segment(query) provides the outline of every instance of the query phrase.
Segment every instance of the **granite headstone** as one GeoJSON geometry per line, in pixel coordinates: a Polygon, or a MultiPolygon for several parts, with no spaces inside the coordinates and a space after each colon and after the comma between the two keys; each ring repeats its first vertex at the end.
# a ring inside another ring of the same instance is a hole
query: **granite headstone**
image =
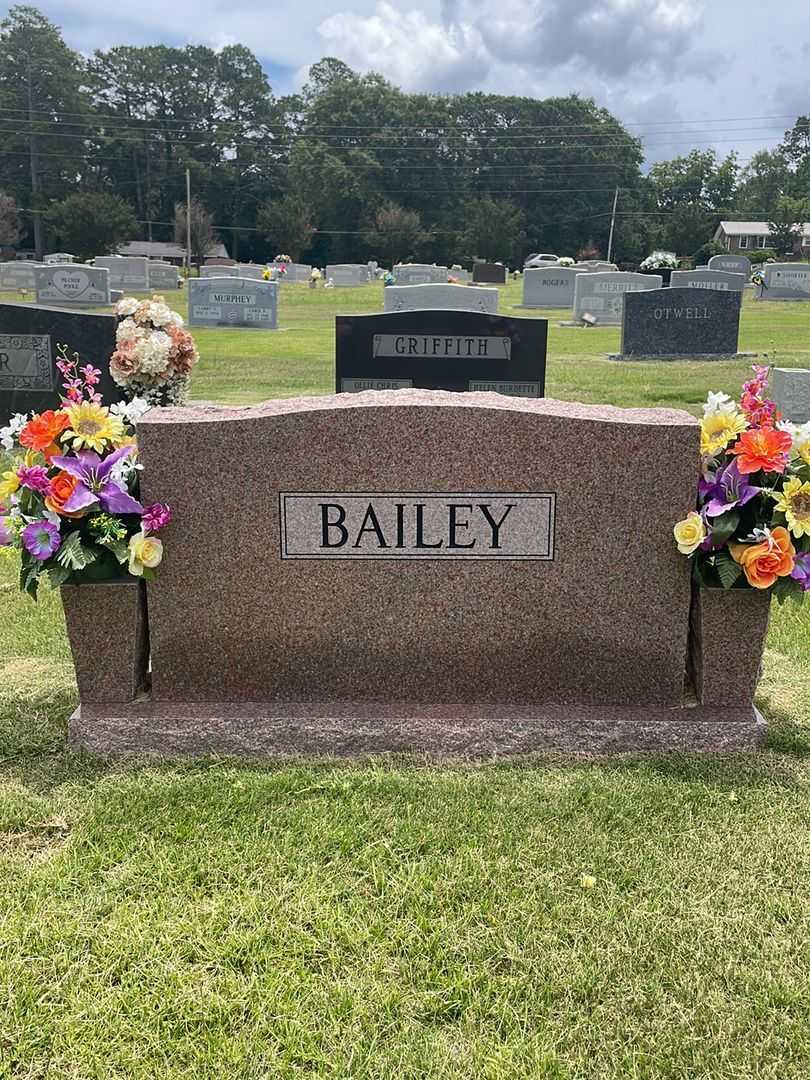
{"type": "Polygon", "coordinates": [[[743,292],[747,279],[742,273],[735,273],[718,270],[698,269],[691,270],[674,270],[671,275],[670,282],[670,287],[678,287],[712,289],[722,291],[732,291],[743,292]]]}
{"type": "Polygon", "coordinates": [[[777,368],[772,369],[769,386],[770,395],[776,403],[786,421],[797,424],[803,424],[810,421],[810,370],[794,368],[777,368]]]}
{"type": "Polygon", "coordinates": [[[445,266],[425,264],[401,264],[393,266],[393,274],[396,285],[411,285],[447,283],[451,271],[445,266]]]}
{"type": "Polygon", "coordinates": [[[502,285],[506,284],[508,268],[500,263],[476,262],[473,265],[473,272],[472,279],[474,284],[489,284],[502,285]]]}
{"type": "Polygon", "coordinates": [[[101,306],[111,303],[110,293],[109,272],[106,268],[74,264],[52,264],[34,269],[36,300],[37,304],[49,304],[79,306],[101,306]]]}
{"type": "Polygon", "coordinates": [[[746,282],[750,279],[751,271],[751,265],[750,260],[745,256],[732,254],[718,254],[710,257],[707,266],[709,270],[716,270],[733,273],[740,273],[744,275],[746,282]]]}
{"type": "Polygon", "coordinates": [[[492,391],[513,396],[542,397],[544,393],[547,335],[547,321],[542,319],[511,318],[474,312],[430,310],[395,312],[373,315],[336,316],[336,392],[357,392],[368,389],[398,389],[412,387],[464,391],[492,391]]]}
{"type": "Polygon", "coordinates": [[[38,267],[44,265],[32,261],[21,260],[0,263],[0,291],[13,291],[24,290],[33,292],[35,288],[34,270],[38,267]]]}
{"type": "Polygon", "coordinates": [[[527,268],[523,274],[523,295],[521,307],[528,308],[565,308],[570,310],[573,306],[575,282],[580,273],[575,268],[550,266],[541,268],[527,268]]]}
{"type": "Polygon", "coordinates": [[[574,318],[578,320],[591,320],[598,325],[621,325],[624,299],[628,293],[659,289],[663,286],[662,276],[613,271],[597,272],[577,274],[574,292],[574,318]]]}
{"type": "Polygon", "coordinates": [[[492,314],[497,313],[499,297],[498,289],[454,284],[416,285],[390,286],[384,290],[384,308],[385,312],[414,310],[422,308],[453,310],[478,311],[492,314]]]}
{"type": "Polygon", "coordinates": [[[99,267],[106,267],[110,273],[109,283],[111,289],[121,289],[124,293],[139,292],[146,292],[150,290],[149,281],[148,258],[136,256],[99,256],[94,259],[94,266],[99,267]]]}
{"type": "Polygon", "coordinates": [[[199,327],[210,327],[245,328],[271,330],[277,329],[278,285],[274,282],[224,276],[189,279],[188,286],[189,292],[188,297],[189,325],[199,327]]]}
{"type": "Polygon", "coordinates": [[[627,293],[624,300],[621,354],[625,357],[689,357],[732,356],[737,353],[742,292],[671,287],[666,289],[627,293]]]}
{"type": "Polygon", "coordinates": [[[172,264],[158,261],[150,261],[148,267],[148,278],[150,291],[161,293],[178,289],[178,268],[172,264]]]}
{"type": "Polygon", "coordinates": [[[75,256],[69,253],[52,253],[44,255],[43,262],[46,265],[61,264],[70,264],[74,262],[75,256]]]}
{"type": "Polygon", "coordinates": [[[810,300],[810,264],[804,263],[766,263],[763,268],[764,282],[762,286],[757,288],[757,297],[762,300],[784,300],[805,301],[810,300]]]}
{"type": "Polygon", "coordinates": [[[330,264],[326,266],[325,275],[326,281],[331,283],[336,287],[360,287],[368,284],[370,280],[369,272],[367,264],[330,264]]]}

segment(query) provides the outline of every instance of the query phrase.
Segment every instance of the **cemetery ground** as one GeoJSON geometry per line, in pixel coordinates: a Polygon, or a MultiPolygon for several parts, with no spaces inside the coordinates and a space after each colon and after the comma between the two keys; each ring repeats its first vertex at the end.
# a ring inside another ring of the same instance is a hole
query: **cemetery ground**
{"type": "MultiPolygon", "coordinates": [[[[275,763],[211,758],[194,761],[107,761],[65,750],[65,724],[77,698],[59,600],[45,589],[37,606],[17,594],[14,562],[3,557],[0,573],[0,1077],[135,1077],[568,1078],[799,1079],[810,1073],[810,910],[806,901],[810,866],[810,606],[774,605],[758,704],[770,723],[765,749],[753,754],[628,756],[589,760],[547,754],[532,762],[443,767],[399,758],[353,763],[275,763]]],[[[360,289],[282,288],[279,323],[287,332],[196,330],[201,356],[193,396],[237,403],[333,390],[334,314],[382,310],[381,285],[360,289]]],[[[751,361],[614,364],[619,328],[561,329],[561,312],[536,312],[550,318],[547,394],[561,398],[698,409],[709,388],[736,394],[751,361]]],[[[740,345],[785,365],[810,365],[807,306],[755,303],[746,297],[740,345]]],[[[501,312],[519,301],[519,283],[502,288],[501,312]]],[[[628,529],[641,512],[628,491],[628,529]]],[[[592,563],[598,573],[598,521],[594,522],[592,563]]],[[[184,294],[168,301],[185,314],[184,294]]]]}

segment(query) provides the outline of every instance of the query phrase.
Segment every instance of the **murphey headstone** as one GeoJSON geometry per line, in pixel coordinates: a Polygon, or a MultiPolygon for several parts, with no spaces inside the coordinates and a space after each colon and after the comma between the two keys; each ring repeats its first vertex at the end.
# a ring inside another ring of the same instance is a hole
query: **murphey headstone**
{"type": "Polygon", "coordinates": [[[358,392],[369,389],[382,390],[414,387],[462,391],[492,391],[511,396],[542,397],[544,393],[547,335],[547,321],[540,319],[523,319],[463,311],[422,310],[371,315],[336,316],[336,392],[358,392]]]}
{"type": "Polygon", "coordinates": [[[69,354],[78,353],[83,365],[89,363],[101,371],[101,380],[97,388],[102,395],[105,405],[121,399],[121,391],[109,375],[109,360],[116,346],[115,332],[118,319],[112,314],[99,314],[50,308],[44,309],[29,303],[1,303],[0,308],[0,426],[5,425],[13,414],[56,408],[60,403],[62,377],[55,366],[59,356],[58,346],[65,345],[69,354]]]}
{"type": "Polygon", "coordinates": [[[628,272],[598,271],[599,272],[577,274],[574,291],[574,318],[578,320],[589,320],[598,325],[621,325],[625,296],[629,293],[662,288],[663,280],[660,275],[648,275],[628,272]]]}
{"type": "Polygon", "coordinates": [[[670,287],[702,288],[711,290],[743,292],[747,279],[742,273],[735,273],[718,270],[698,269],[692,270],[677,270],[672,272],[670,280],[670,287]]]}
{"type": "Polygon", "coordinates": [[[110,294],[109,271],[105,268],[76,264],[53,264],[36,268],[34,272],[36,299],[37,304],[48,304],[78,306],[99,306],[111,303],[110,294]]]}
{"type": "Polygon", "coordinates": [[[575,283],[580,271],[567,267],[550,266],[541,268],[527,268],[523,274],[523,295],[521,307],[530,308],[564,308],[571,309],[573,305],[575,283]]]}
{"type": "Polygon", "coordinates": [[[473,264],[473,274],[472,279],[474,284],[488,284],[505,285],[507,276],[507,267],[498,263],[477,262],[473,264]]]}
{"type": "Polygon", "coordinates": [[[220,327],[277,330],[278,284],[271,282],[227,276],[188,279],[188,301],[189,325],[200,327],[220,327]]]}
{"type": "Polygon", "coordinates": [[[499,297],[498,289],[445,283],[441,284],[390,286],[384,290],[384,308],[385,312],[414,310],[424,308],[454,310],[479,311],[492,314],[497,312],[499,297]]]}
{"type": "Polygon", "coordinates": [[[742,296],[740,292],[672,287],[664,289],[626,294],[624,302],[621,354],[627,357],[650,357],[733,356],[737,351],[742,296]]]}

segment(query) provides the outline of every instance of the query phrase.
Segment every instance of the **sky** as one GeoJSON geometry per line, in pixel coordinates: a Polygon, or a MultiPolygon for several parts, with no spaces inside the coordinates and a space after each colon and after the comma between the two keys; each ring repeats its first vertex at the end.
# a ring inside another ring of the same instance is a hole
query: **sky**
{"type": "Polygon", "coordinates": [[[124,44],[203,44],[216,47],[239,42],[251,48],[265,67],[276,94],[292,92],[303,83],[309,65],[327,54],[338,57],[358,71],[376,70],[405,90],[444,92],[481,91],[544,97],[576,92],[609,109],[644,140],[647,161],[670,158],[695,146],[713,145],[722,156],[734,148],[743,162],[760,147],[775,145],[798,114],[810,114],[807,74],[810,57],[810,0],[522,0],[309,0],[305,3],[232,0],[138,0],[137,5],[113,5],[104,0],[32,0],[60,28],[71,47],[83,52],[124,44]]]}

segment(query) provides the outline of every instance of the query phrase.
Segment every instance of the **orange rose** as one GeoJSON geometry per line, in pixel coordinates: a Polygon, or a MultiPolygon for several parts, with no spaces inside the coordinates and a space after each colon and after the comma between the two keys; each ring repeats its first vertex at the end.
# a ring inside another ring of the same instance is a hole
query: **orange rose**
{"type": "Polygon", "coordinates": [[[19,436],[20,446],[39,452],[46,452],[47,456],[59,452],[58,447],[54,446],[62,432],[69,426],[70,422],[67,414],[62,411],[47,410],[29,421],[21,431],[19,436]]]}
{"type": "Polygon", "coordinates": [[[729,452],[736,455],[739,472],[745,476],[759,471],[783,473],[789,460],[792,443],[792,438],[788,432],[766,428],[750,429],[741,434],[737,443],[729,452]]]}
{"type": "Polygon", "coordinates": [[[771,539],[755,544],[751,544],[735,542],[728,545],[731,554],[735,561],[740,564],[750,585],[758,589],[766,589],[772,586],[778,577],[785,577],[790,575],[794,567],[795,559],[795,551],[788,532],[784,527],[779,526],[772,529],[770,535],[771,539]]]}
{"type": "Polygon", "coordinates": [[[60,471],[51,481],[50,493],[44,501],[48,509],[62,516],[70,518],[78,518],[84,515],[84,511],[76,512],[68,512],[64,510],[64,504],[73,493],[79,481],[64,471],[60,471]]]}

